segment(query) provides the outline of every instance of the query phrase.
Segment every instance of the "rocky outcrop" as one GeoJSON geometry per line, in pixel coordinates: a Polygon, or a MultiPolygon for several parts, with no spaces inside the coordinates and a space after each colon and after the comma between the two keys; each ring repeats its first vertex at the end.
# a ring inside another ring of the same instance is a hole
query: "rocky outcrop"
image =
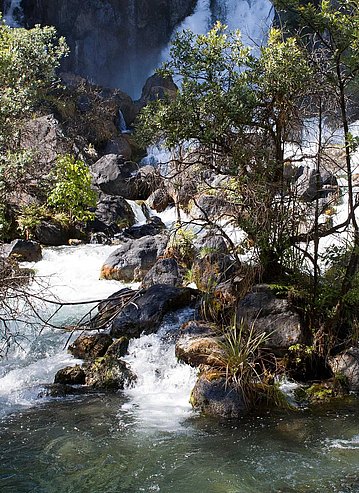
{"type": "Polygon", "coordinates": [[[174,258],[164,258],[158,260],[155,264],[148,272],[145,276],[142,282],[142,287],[146,289],[156,284],[163,284],[173,286],[180,286],[182,283],[182,276],[179,269],[177,262],[174,258]]]}
{"type": "Polygon", "coordinates": [[[171,77],[165,78],[157,74],[156,74],[149,77],[146,82],[142,89],[141,97],[138,103],[139,107],[143,107],[149,102],[154,100],[167,98],[172,99],[174,98],[178,89],[176,85],[173,81],[171,77]]]}
{"type": "Polygon", "coordinates": [[[109,347],[112,345],[113,341],[109,335],[105,334],[86,334],[80,336],[69,346],[68,350],[74,357],[85,360],[89,360],[97,358],[105,355],[109,347]]]}
{"type": "Polygon", "coordinates": [[[197,367],[201,365],[205,365],[211,367],[218,367],[218,358],[221,354],[221,350],[218,342],[219,342],[218,334],[214,331],[214,327],[204,322],[194,321],[190,321],[181,328],[180,336],[176,343],[175,352],[177,358],[181,361],[192,366],[197,367]]]}
{"type": "Polygon", "coordinates": [[[163,285],[155,285],[146,290],[143,294],[136,298],[134,302],[126,305],[114,319],[112,323],[111,334],[114,337],[126,336],[131,338],[134,337],[139,337],[142,332],[149,333],[156,332],[165,314],[171,311],[190,305],[195,295],[194,291],[190,289],[163,285]]]}
{"type": "Polygon", "coordinates": [[[265,341],[265,346],[274,350],[286,350],[291,346],[302,342],[304,329],[299,315],[288,300],[276,297],[268,285],[258,285],[253,288],[252,292],[249,293],[239,302],[237,310],[237,324],[245,320],[249,325],[254,324],[256,332],[260,333],[264,332],[268,335],[265,341]]]}
{"type": "Polygon", "coordinates": [[[159,256],[163,254],[169,238],[165,235],[157,235],[155,236],[148,236],[135,240],[129,240],[112,253],[105,262],[101,270],[101,278],[120,280],[127,282],[142,280],[144,276],[153,266],[159,256]]]}
{"type": "Polygon", "coordinates": [[[196,5],[196,0],[85,0],[80,2],[75,0],[21,0],[27,26],[38,24],[55,26],[59,35],[65,36],[70,48],[70,54],[63,62],[63,69],[85,76],[103,86],[120,88],[129,94],[138,96],[144,81],[159,63],[162,49],[167,44],[176,25],[188,15],[196,5]]]}
{"type": "Polygon", "coordinates": [[[197,381],[191,393],[191,403],[193,407],[199,410],[206,415],[227,418],[238,418],[246,414],[247,410],[243,396],[239,388],[236,388],[229,384],[224,377],[219,376],[215,373],[208,372],[202,374],[197,381]]]}
{"type": "Polygon", "coordinates": [[[93,184],[101,190],[105,194],[117,196],[121,196],[126,199],[133,200],[145,200],[151,193],[150,180],[146,171],[150,170],[139,169],[138,164],[131,161],[126,161],[122,156],[114,154],[107,154],[101,158],[91,166],[91,171],[93,178],[93,184]]]}
{"type": "Polygon", "coordinates": [[[148,220],[146,224],[136,225],[130,228],[126,228],[123,232],[124,236],[133,239],[137,239],[141,238],[145,236],[156,236],[162,232],[167,228],[160,218],[156,216],[151,216],[148,220]]]}
{"type": "Polygon", "coordinates": [[[115,357],[108,355],[101,358],[97,358],[94,362],[85,365],[86,381],[86,385],[97,389],[114,390],[121,390],[133,384],[136,380],[136,375],[132,372],[127,363],[115,357]]]}
{"type": "Polygon", "coordinates": [[[354,392],[359,393],[359,348],[353,347],[339,354],[334,357],[329,359],[329,365],[334,375],[338,377],[344,377],[346,381],[347,386],[349,390],[354,392]]]}
{"type": "Polygon", "coordinates": [[[36,262],[42,259],[42,250],[40,244],[34,241],[19,239],[15,239],[10,244],[6,244],[0,247],[0,255],[5,258],[9,257],[14,259],[18,261],[36,262]]]}
{"type": "Polygon", "coordinates": [[[123,228],[131,226],[135,223],[135,215],[129,203],[123,198],[119,196],[101,194],[96,207],[94,220],[88,222],[88,227],[89,231],[106,233],[107,235],[112,236],[117,233],[123,228]]]}

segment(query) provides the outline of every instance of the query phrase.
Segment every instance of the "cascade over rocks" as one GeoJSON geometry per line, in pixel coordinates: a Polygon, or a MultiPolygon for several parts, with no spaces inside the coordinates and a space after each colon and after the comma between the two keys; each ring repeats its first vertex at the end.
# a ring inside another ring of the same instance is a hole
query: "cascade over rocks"
{"type": "Polygon", "coordinates": [[[159,284],[151,286],[132,303],[127,304],[114,319],[112,323],[111,334],[114,337],[126,336],[131,338],[134,337],[139,337],[142,332],[149,333],[156,332],[165,314],[190,305],[193,299],[197,294],[194,290],[187,288],[181,288],[159,284]]]}
{"type": "Polygon", "coordinates": [[[155,263],[157,259],[164,251],[168,242],[168,236],[162,233],[161,235],[147,236],[134,240],[129,240],[123,244],[108,257],[101,269],[101,278],[119,280],[127,282],[140,281],[155,263]]]}
{"type": "Polygon", "coordinates": [[[63,69],[86,77],[98,84],[109,87],[119,87],[132,95],[140,91],[141,84],[159,63],[162,49],[168,43],[175,27],[192,12],[196,4],[196,0],[86,0],[82,1],[73,0],[21,0],[27,27],[37,24],[55,26],[59,35],[65,36],[70,49],[70,55],[62,62],[63,69]]]}
{"type": "Polygon", "coordinates": [[[279,298],[275,296],[268,285],[256,285],[251,292],[246,295],[238,304],[236,317],[237,323],[241,323],[242,319],[250,325],[254,324],[256,331],[260,333],[265,332],[268,336],[265,342],[266,347],[275,350],[286,350],[291,346],[303,342],[303,325],[298,313],[288,300],[279,298]]]}

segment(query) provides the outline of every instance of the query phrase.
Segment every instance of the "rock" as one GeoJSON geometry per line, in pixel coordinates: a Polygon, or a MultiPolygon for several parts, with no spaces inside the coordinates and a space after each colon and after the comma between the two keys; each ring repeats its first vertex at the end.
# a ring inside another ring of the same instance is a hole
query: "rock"
{"type": "Polygon", "coordinates": [[[132,226],[131,228],[126,228],[123,232],[124,235],[128,237],[133,239],[137,239],[141,238],[145,236],[154,236],[159,234],[167,228],[160,218],[156,216],[151,216],[146,224],[132,226]]]}
{"type": "Polygon", "coordinates": [[[69,154],[74,152],[74,147],[70,140],[65,137],[63,130],[58,121],[52,113],[29,121],[25,123],[21,130],[20,143],[21,148],[30,150],[35,153],[38,164],[38,178],[49,173],[52,168],[54,163],[59,155],[69,154]]]}
{"type": "Polygon", "coordinates": [[[15,258],[18,261],[32,262],[36,262],[42,259],[42,252],[40,244],[34,241],[19,239],[15,239],[8,245],[4,245],[1,252],[2,256],[15,258]]]}
{"type": "Polygon", "coordinates": [[[142,91],[141,97],[139,101],[139,106],[141,107],[145,106],[148,102],[160,99],[168,98],[173,99],[176,95],[178,88],[171,77],[167,77],[165,78],[158,74],[154,74],[147,79],[142,91]]]}
{"type": "Polygon", "coordinates": [[[189,212],[191,217],[195,219],[205,220],[209,217],[212,221],[217,218],[222,218],[229,214],[233,213],[233,205],[229,202],[219,196],[202,194],[196,198],[196,201],[189,202],[189,212]]]}
{"type": "Polygon", "coordinates": [[[175,27],[179,25],[184,18],[192,13],[196,4],[196,0],[144,0],[133,2],[114,0],[91,0],[84,3],[74,0],[22,0],[21,4],[25,17],[26,27],[31,27],[37,24],[48,26],[55,26],[58,36],[64,36],[70,48],[69,56],[64,59],[62,65],[63,69],[82,75],[105,87],[120,87],[131,95],[137,96],[140,92],[142,83],[154,67],[157,67],[163,48],[169,41],[175,27]]]}
{"type": "Polygon", "coordinates": [[[265,342],[265,346],[274,350],[284,350],[293,345],[301,343],[303,339],[303,326],[299,315],[287,299],[281,299],[276,297],[271,290],[268,285],[258,285],[238,303],[236,318],[239,324],[242,320],[246,321],[249,325],[254,324],[255,329],[259,333],[265,332],[268,336],[265,342]]]}
{"type": "Polygon", "coordinates": [[[331,193],[335,193],[338,189],[338,183],[337,179],[332,172],[323,169],[319,171],[318,190],[317,187],[317,175],[316,171],[308,167],[300,166],[296,176],[296,184],[299,194],[304,201],[312,201],[318,198],[326,198],[331,193]]]}
{"type": "Polygon", "coordinates": [[[176,342],[175,351],[176,357],[181,361],[195,367],[202,365],[213,366],[218,366],[218,356],[222,355],[218,344],[219,340],[215,325],[200,321],[189,321],[181,327],[180,336],[176,342]]]}
{"type": "Polygon", "coordinates": [[[69,228],[64,226],[60,224],[47,221],[41,221],[41,223],[35,227],[34,235],[39,242],[44,245],[51,246],[57,246],[64,245],[68,244],[69,239],[73,236],[72,232],[69,228]]]}
{"type": "Polygon", "coordinates": [[[353,347],[329,359],[329,365],[334,375],[344,376],[347,382],[348,388],[351,391],[355,392],[359,392],[359,348],[353,347]]]}
{"type": "Polygon", "coordinates": [[[174,258],[165,258],[157,260],[154,265],[147,273],[144,278],[141,284],[142,288],[146,289],[156,284],[163,284],[173,286],[180,286],[182,283],[182,276],[179,269],[177,262],[174,258]]]}
{"type": "Polygon", "coordinates": [[[95,210],[95,218],[93,221],[89,221],[88,225],[88,229],[94,232],[100,232],[110,236],[112,236],[120,231],[124,227],[132,226],[135,222],[135,216],[131,207],[125,199],[119,196],[114,196],[103,194],[101,194],[95,210]]]}
{"type": "Polygon", "coordinates": [[[77,385],[81,385],[85,384],[85,373],[83,369],[78,365],[72,367],[69,366],[59,370],[55,375],[54,384],[77,385]]]}
{"type": "Polygon", "coordinates": [[[233,272],[233,260],[229,253],[227,245],[223,237],[219,236],[211,236],[205,239],[199,251],[199,254],[193,264],[192,270],[194,278],[199,289],[206,291],[210,288],[212,288],[220,283],[225,281],[230,277],[233,272]]]}
{"type": "Polygon", "coordinates": [[[114,319],[112,323],[111,334],[114,337],[120,337],[124,335],[128,337],[139,337],[142,332],[149,333],[155,333],[165,314],[171,311],[190,305],[195,291],[188,288],[178,288],[173,286],[159,285],[154,285],[149,288],[132,303],[126,305],[123,309],[114,319]]]}
{"type": "Polygon", "coordinates": [[[86,384],[91,387],[98,389],[102,389],[121,390],[133,384],[136,380],[136,376],[125,362],[114,357],[110,356],[105,356],[101,358],[98,358],[92,363],[87,364],[85,369],[86,377],[86,384]]]}
{"type": "Polygon", "coordinates": [[[157,235],[155,236],[148,236],[135,240],[129,240],[111,254],[105,262],[101,270],[101,278],[119,280],[127,282],[138,281],[142,280],[144,276],[153,266],[160,255],[162,255],[167,245],[168,239],[167,235],[157,235]]]}
{"type": "Polygon", "coordinates": [[[173,200],[172,198],[166,190],[162,188],[160,188],[151,193],[152,194],[148,197],[147,202],[148,206],[152,209],[159,213],[164,211],[170,204],[173,204],[173,200]]]}
{"type": "Polygon", "coordinates": [[[80,336],[69,346],[68,350],[74,357],[79,358],[85,360],[91,360],[105,355],[106,352],[113,342],[112,338],[106,334],[85,334],[80,336]]]}
{"type": "Polygon", "coordinates": [[[120,135],[108,141],[104,150],[103,154],[105,155],[110,154],[114,154],[123,157],[125,161],[131,160],[132,154],[132,149],[130,144],[128,140],[125,135],[120,135]]]}
{"type": "Polygon", "coordinates": [[[138,164],[131,161],[126,161],[122,156],[114,154],[107,154],[94,163],[90,168],[92,173],[94,186],[99,188],[104,193],[108,195],[122,196],[123,198],[131,200],[146,200],[151,193],[156,185],[156,174],[152,166],[148,166],[139,168],[138,164]]]}
{"type": "Polygon", "coordinates": [[[110,356],[118,359],[122,357],[127,354],[129,343],[129,341],[127,337],[119,337],[121,338],[115,340],[109,347],[106,352],[106,356],[110,356]]]}
{"type": "Polygon", "coordinates": [[[224,377],[219,376],[214,373],[207,372],[200,375],[192,391],[190,400],[193,407],[200,410],[204,414],[211,416],[229,418],[238,418],[246,414],[247,410],[243,396],[239,388],[235,388],[227,382],[224,377]]]}

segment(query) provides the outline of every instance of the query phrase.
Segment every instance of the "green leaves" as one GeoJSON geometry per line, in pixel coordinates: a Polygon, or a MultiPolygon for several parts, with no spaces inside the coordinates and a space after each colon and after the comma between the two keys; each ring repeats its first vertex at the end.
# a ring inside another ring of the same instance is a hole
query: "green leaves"
{"type": "Polygon", "coordinates": [[[88,168],[81,160],[76,160],[69,155],[58,158],[56,167],[53,176],[55,184],[47,198],[48,205],[58,211],[66,212],[69,215],[71,220],[80,221],[86,221],[93,218],[93,213],[88,211],[88,207],[95,206],[97,197],[95,192],[91,188],[91,176],[88,168]]]}

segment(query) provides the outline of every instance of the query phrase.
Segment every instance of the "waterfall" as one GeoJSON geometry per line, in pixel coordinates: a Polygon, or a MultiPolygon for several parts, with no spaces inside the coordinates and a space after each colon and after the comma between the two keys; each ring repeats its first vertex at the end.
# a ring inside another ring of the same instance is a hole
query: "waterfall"
{"type": "Polygon", "coordinates": [[[121,110],[119,108],[118,115],[118,128],[121,134],[125,134],[130,133],[130,131],[127,127],[127,125],[123,114],[121,110]]]}
{"type": "Polygon", "coordinates": [[[6,0],[4,6],[4,15],[3,17],[7,25],[11,27],[20,27],[22,23],[23,18],[23,14],[22,10],[21,5],[22,0],[6,0]]]}

